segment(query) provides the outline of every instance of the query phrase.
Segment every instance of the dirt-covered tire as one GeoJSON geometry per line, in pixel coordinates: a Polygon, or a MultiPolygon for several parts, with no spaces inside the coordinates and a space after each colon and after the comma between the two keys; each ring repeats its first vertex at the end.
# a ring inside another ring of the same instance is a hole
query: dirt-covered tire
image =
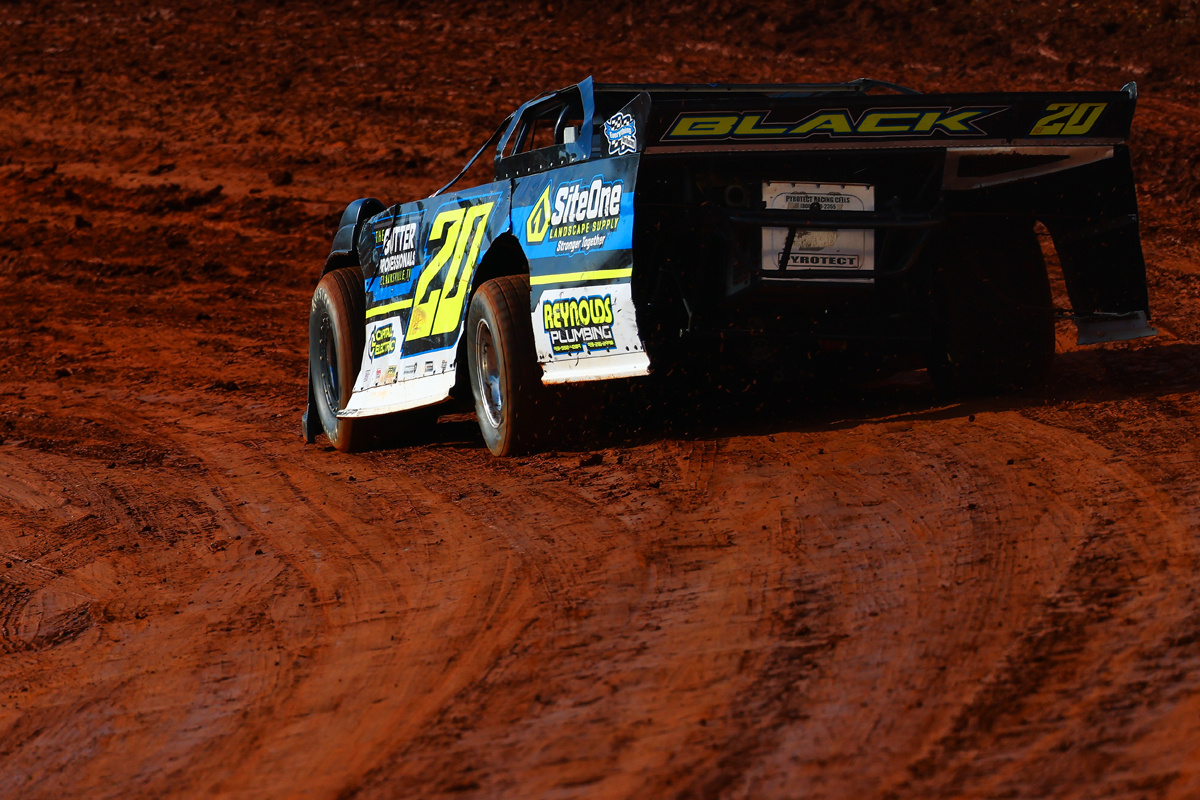
{"type": "Polygon", "coordinates": [[[357,420],[337,417],[337,412],[345,407],[349,401],[361,364],[365,336],[363,279],[359,267],[334,269],[321,278],[312,298],[309,325],[309,372],[316,408],[322,427],[330,441],[339,451],[349,452],[363,447],[362,431],[356,431],[357,420]]]}
{"type": "Polygon", "coordinates": [[[926,252],[934,265],[931,302],[931,341],[926,364],[937,389],[951,395],[982,395],[1037,385],[1044,381],[1054,356],[1055,337],[1053,304],[1046,267],[1037,236],[1031,226],[1020,224],[953,226],[926,252]]]}
{"type": "Polygon", "coordinates": [[[495,456],[509,456],[527,452],[536,444],[543,423],[539,404],[544,395],[540,367],[537,360],[530,313],[530,288],[528,276],[520,275],[495,278],[481,285],[472,299],[467,318],[467,355],[470,380],[479,425],[488,450],[495,456]]]}

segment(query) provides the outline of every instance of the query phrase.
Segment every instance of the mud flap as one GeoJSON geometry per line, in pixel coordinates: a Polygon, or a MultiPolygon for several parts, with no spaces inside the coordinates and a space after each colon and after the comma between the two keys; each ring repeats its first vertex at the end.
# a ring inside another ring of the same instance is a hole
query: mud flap
{"type": "Polygon", "coordinates": [[[1158,331],[1149,324],[1145,312],[1138,312],[1124,317],[1113,316],[1105,317],[1096,316],[1076,319],[1077,335],[1077,345],[1087,345],[1156,336],[1158,331]]]}
{"type": "Polygon", "coordinates": [[[1060,261],[1072,312],[1079,321],[1081,342],[1097,337],[1098,342],[1152,335],[1145,262],[1140,240],[1136,192],[1128,146],[1116,144],[1109,158],[1038,177],[967,191],[946,191],[947,205],[957,217],[1020,217],[1043,222],[1051,236],[1060,261]]]}
{"type": "Polygon", "coordinates": [[[1073,311],[1084,320],[1094,317],[1098,320],[1120,318],[1132,320],[1139,311],[1143,324],[1150,318],[1145,263],[1140,241],[1135,190],[1128,148],[1117,146],[1112,159],[1063,173],[1064,182],[1059,188],[1059,207],[1052,210],[1045,221],[1059,256],[1073,311]]]}
{"type": "Polygon", "coordinates": [[[323,432],[319,416],[315,411],[315,397],[312,383],[311,375],[307,375],[306,381],[308,389],[306,406],[301,418],[301,428],[302,438],[305,444],[311,444],[315,443],[317,435],[323,432]]]}

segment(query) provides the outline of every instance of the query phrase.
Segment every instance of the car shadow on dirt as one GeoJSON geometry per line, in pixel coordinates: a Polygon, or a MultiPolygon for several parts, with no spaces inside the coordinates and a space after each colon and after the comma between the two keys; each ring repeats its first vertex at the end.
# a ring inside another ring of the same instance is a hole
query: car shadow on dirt
{"type": "MultiPolygon", "coordinates": [[[[678,375],[557,387],[548,390],[540,450],[580,451],[641,445],[664,439],[706,439],[787,432],[848,429],[881,421],[931,421],[969,417],[974,414],[1084,403],[1110,402],[1200,390],[1200,345],[1172,342],[1134,347],[1080,350],[1058,355],[1046,385],[998,396],[952,398],[938,393],[924,370],[913,370],[882,377],[840,381],[829,375],[780,380],[726,373],[712,375],[694,371],[678,375]]],[[[473,450],[484,448],[470,405],[450,402],[437,407],[434,413],[397,415],[385,419],[371,449],[391,449],[426,446],[473,450]]]]}
{"type": "Polygon", "coordinates": [[[824,379],[789,382],[749,381],[693,376],[682,382],[619,382],[578,387],[571,407],[574,418],[554,435],[557,447],[572,446],[582,450],[641,444],[663,438],[717,438],[740,435],[763,435],[788,431],[844,429],[871,422],[952,419],[979,413],[1009,411],[1077,403],[1098,403],[1200,390],[1200,345],[1175,342],[1131,348],[1078,350],[1058,355],[1048,382],[1041,386],[998,396],[950,397],[939,393],[923,369],[873,379],[841,382],[824,379]]]}

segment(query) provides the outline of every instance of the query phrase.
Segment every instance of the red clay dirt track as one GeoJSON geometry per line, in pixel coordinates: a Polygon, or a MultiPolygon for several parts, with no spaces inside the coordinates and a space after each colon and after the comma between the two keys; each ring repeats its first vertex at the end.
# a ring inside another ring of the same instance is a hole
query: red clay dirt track
{"type": "Polygon", "coordinates": [[[1200,796],[1200,478],[1200,266],[1196,231],[1199,16],[1195,1],[1102,5],[877,2],[593,7],[556,3],[510,11],[468,2],[304,5],[252,1],[230,5],[2,3],[0,14],[0,797],[267,797],[1192,798],[1200,796]],[[591,74],[605,81],[791,81],[873,77],[934,89],[1116,88],[1137,79],[1142,92],[1133,141],[1157,339],[1080,350],[1064,325],[1054,375],[1046,389],[986,401],[946,404],[918,374],[877,387],[813,392],[801,402],[653,411],[636,425],[637,399],[618,402],[582,437],[528,458],[492,460],[466,416],[450,416],[417,440],[353,457],[300,441],[308,301],[340,209],[359,195],[403,200],[435,190],[519,101],[591,74]]]}

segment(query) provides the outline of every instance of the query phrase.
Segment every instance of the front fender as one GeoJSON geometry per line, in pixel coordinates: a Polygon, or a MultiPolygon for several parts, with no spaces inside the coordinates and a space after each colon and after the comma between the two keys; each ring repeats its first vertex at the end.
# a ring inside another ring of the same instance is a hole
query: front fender
{"type": "Polygon", "coordinates": [[[334,268],[352,263],[357,265],[358,259],[356,248],[359,236],[363,226],[369,219],[386,210],[382,202],[374,198],[363,198],[350,203],[344,211],[339,222],[339,227],[334,237],[330,252],[325,262],[322,275],[334,268]]]}

